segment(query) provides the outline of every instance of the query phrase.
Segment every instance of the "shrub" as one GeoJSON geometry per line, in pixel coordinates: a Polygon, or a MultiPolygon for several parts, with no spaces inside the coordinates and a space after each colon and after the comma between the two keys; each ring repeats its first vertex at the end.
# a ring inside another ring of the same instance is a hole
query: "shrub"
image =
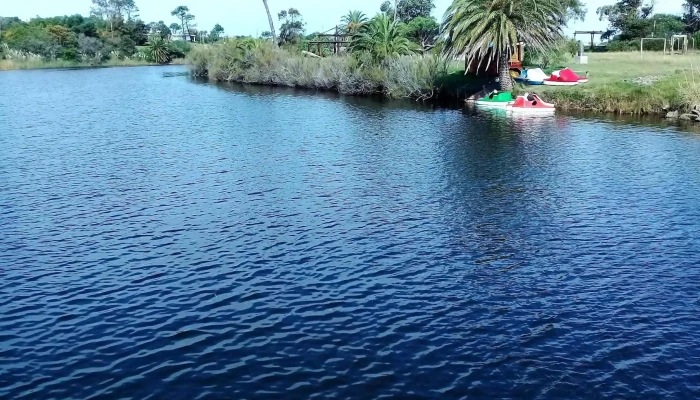
{"type": "Polygon", "coordinates": [[[329,90],[335,90],[344,94],[382,94],[394,98],[411,98],[426,99],[437,95],[436,80],[447,73],[447,62],[437,57],[401,56],[388,57],[384,62],[375,62],[374,54],[366,52],[357,53],[352,56],[340,56],[324,58],[306,57],[296,52],[281,49],[265,41],[246,39],[238,39],[221,44],[196,48],[187,56],[192,76],[205,76],[214,81],[228,81],[329,90]]]}
{"type": "Polygon", "coordinates": [[[154,36],[147,44],[148,52],[148,56],[150,61],[161,64],[166,64],[171,60],[169,43],[163,38],[159,36],[154,36]]]}
{"type": "MultiPolygon", "coordinates": [[[[614,40],[609,42],[607,46],[608,51],[614,52],[633,51],[639,51],[639,41],[630,41],[614,40]]],[[[648,42],[645,47],[649,49],[651,48],[646,46],[651,46],[652,42],[648,42]]]]}
{"type": "MultiPolygon", "coordinates": [[[[640,48],[641,40],[637,39],[638,40],[614,40],[608,43],[607,47],[608,51],[615,52],[639,52],[640,48]]],[[[664,42],[659,40],[650,40],[644,42],[644,51],[664,51],[664,42]]],[[[670,42],[666,44],[670,47],[670,42]]]]}
{"type": "Polygon", "coordinates": [[[99,64],[107,58],[108,54],[104,52],[103,43],[98,39],[80,34],[78,37],[78,53],[82,61],[89,64],[99,64]]]}
{"type": "Polygon", "coordinates": [[[183,41],[170,41],[170,52],[171,58],[185,58],[188,53],[192,50],[192,46],[189,42],[183,41]]]}
{"type": "Polygon", "coordinates": [[[188,54],[187,59],[189,66],[191,75],[198,77],[208,77],[211,63],[215,56],[210,46],[201,46],[194,49],[188,54]]]}
{"type": "Polygon", "coordinates": [[[683,79],[679,86],[679,96],[684,109],[689,110],[695,106],[700,105],[700,70],[693,69],[683,72],[683,79]]]}
{"type": "Polygon", "coordinates": [[[32,26],[24,24],[14,26],[3,32],[3,38],[5,42],[11,48],[23,52],[38,55],[51,59],[56,58],[61,51],[62,47],[49,32],[49,31],[41,26],[32,26]]]}
{"type": "Polygon", "coordinates": [[[380,14],[362,27],[359,33],[353,36],[350,46],[351,51],[370,53],[375,61],[382,61],[388,58],[404,55],[409,55],[417,52],[417,47],[406,36],[406,29],[405,25],[401,23],[397,24],[388,16],[384,14],[380,14]]]}
{"type": "Polygon", "coordinates": [[[439,78],[447,74],[447,60],[443,58],[434,56],[404,56],[391,59],[386,62],[386,91],[390,98],[428,98],[433,97],[435,91],[437,90],[436,83],[439,78]]]}

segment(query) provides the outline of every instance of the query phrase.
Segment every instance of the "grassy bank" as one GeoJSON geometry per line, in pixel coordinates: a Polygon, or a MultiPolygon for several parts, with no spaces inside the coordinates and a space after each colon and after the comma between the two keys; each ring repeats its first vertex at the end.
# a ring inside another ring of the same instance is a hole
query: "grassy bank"
{"type": "MultiPolygon", "coordinates": [[[[139,59],[126,59],[122,60],[116,59],[111,59],[97,65],[93,64],[82,63],[75,61],[57,60],[49,61],[45,61],[39,58],[30,58],[26,59],[22,59],[0,60],[0,71],[20,70],[41,69],[70,68],[83,68],[106,67],[124,67],[147,66],[160,65],[139,59]]],[[[185,64],[185,59],[176,59],[170,64],[181,65],[185,64]]]]}
{"type": "MultiPolygon", "coordinates": [[[[192,74],[218,81],[283,86],[335,91],[351,95],[380,95],[391,98],[434,99],[462,99],[481,90],[489,82],[488,78],[464,75],[463,64],[458,62],[449,63],[437,56],[398,56],[377,60],[361,54],[321,58],[308,57],[298,52],[281,49],[260,41],[233,41],[223,44],[197,47],[186,58],[192,74]]],[[[695,104],[700,104],[700,69],[700,54],[668,56],[649,52],[641,60],[638,52],[596,53],[589,55],[589,65],[578,65],[569,60],[557,68],[569,66],[580,74],[589,73],[590,82],[573,87],[527,86],[517,85],[515,92],[533,92],[557,104],[557,108],[564,110],[643,115],[648,114],[662,114],[671,110],[689,112],[695,104]]]]}
{"type": "Polygon", "coordinates": [[[622,52],[620,53],[597,53],[589,54],[589,65],[579,65],[572,62],[568,65],[581,75],[588,71],[590,75],[590,82],[573,87],[543,87],[518,85],[516,92],[529,91],[537,93],[547,100],[555,102],[558,108],[565,110],[628,114],[662,114],[669,110],[689,111],[694,104],[700,104],[700,72],[696,68],[700,67],[700,54],[665,56],[659,53],[646,53],[641,60],[639,53],[622,52]]]}
{"type": "Polygon", "coordinates": [[[298,52],[278,48],[267,42],[242,40],[193,49],[187,58],[193,76],[206,77],[213,81],[234,82],[337,91],[342,94],[357,95],[380,95],[392,98],[431,99],[458,95],[471,85],[480,88],[480,80],[450,71],[448,63],[444,59],[434,56],[393,56],[378,60],[366,54],[361,54],[316,58],[298,52]]]}

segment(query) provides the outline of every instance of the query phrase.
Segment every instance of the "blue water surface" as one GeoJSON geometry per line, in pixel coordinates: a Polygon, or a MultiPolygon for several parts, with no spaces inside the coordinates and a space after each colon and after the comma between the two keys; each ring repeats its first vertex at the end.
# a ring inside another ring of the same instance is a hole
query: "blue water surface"
{"type": "Polygon", "coordinates": [[[477,399],[699,398],[700,386],[700,135],[676,128],[561,116],[532,119],[289,90],[198,83],[177,74],[181,67],[0,72],[0,399],[41,399],[477,399]]]}

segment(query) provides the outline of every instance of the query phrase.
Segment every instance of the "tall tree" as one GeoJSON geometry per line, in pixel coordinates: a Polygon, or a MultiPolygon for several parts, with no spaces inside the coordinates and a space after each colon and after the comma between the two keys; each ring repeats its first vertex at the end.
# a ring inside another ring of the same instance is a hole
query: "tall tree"
{"type": "Polygon", "coordinates": [[[91,14],[101,19],[107,19],[110,25],[110,29],[111,37],[114,38],[114,23],[116,19],[120,16],[121,5],[123,0],[92,0],[93,7],[91,9],[91,14]]]}
{"type": "Polygon", "coordinates": [[[186,23],[185,19],[188,14],[190,10],[187,6],[179,6],[171,12],[171,15],[176,17],[180,19],[182,28],[183,30],[183,40],[186,40],[186,33],[185,31],[186,23]]]}
{"type": "Polygon", "coordinates": [[[305,23],[303,21],[302,16],[298,10],[294,8],[290,8],[289,10],[283,10],[278,14],[278,18],[280,21],[284,21],[280,28],[280,32],[279,39],[280,43],[289,43],[294,42],[300,38],[303,35],[305,23]]]}
{"type": "Polygon", "coordinates": [[[101,19],[110,18],[113,14],[113,10],[109,1],[107,0],[92,0],[91,15],[101,19]]]}
{"type": "Polygon", "coordinates": [[[608,30],[603,36],[603,38],[609,38],[621,33],[628,32],[621,39],[631,39],[639,35],[637,32],[644,30],[643,26],[647,25],[643,21],[649,19],[654,9],[654,3],[644,4],[643,0],[621,0],[614,4],[600,7],[596,11],[601,21],[607,20],[609,24],[608,30]]]}
{"type": "Polygon", "coordinates": [[[139,8],[136,5],[134,0],[123,0],[123,11],[125,15],[127,21],[130,21],[139,17],[137,13],[139,12],[139,8]]]}
{"type": "Polygon", "coordinates": [[[182,28],[180,24],[176,23],[171,23],[169,27],[173,35],[180,31],[182,28]]]}
{"type": "Polygon", "coordinates": [[[700,0],[686,0],[683,6],[684,12],[683,16],[683,20],[687,27],[687,29],[690,33],[694,33],[700,30],[700,0]]]}
{"type": "Polygon", "coordinates": [[[567,12],[567,20],[577,20],[584,21],[587,13],[587,9],[582,1],[583,0],[562,0],[562,5],[566,8],[567,12]]]}
{"type": "Polygon", "coordinates": [[[434,17],[425,17],[419,16],[410,21],[407,25],[407,36],[419,44],[420,44],[421,48],[424,53],[433,48],[438,38],[440,27],[434,17]]]}
{"type": "Polygon", "coordinates": [[[270,29],[270,33],[272,37],[273,43],[277,44],[277,37],[275,31],[273,19],[268,5],[267,0],[262,0],[266,10],[268,18],[270,29]]]}
{"type": "Polygon", "coordinates": [[[192,28],[195,26],[191,26],[191,22],[195,19],[195,16],[189,13],[185,15],[184,19],[185,25],[185,29],[188,35],[192,35],[192,28]]]}
{"type": "Polygon", "coordinates": [[[343,24],[342,29],[347,33],[353,34],[358,32],[363,25],[368,22],[368,19],[364,13],[358,10],[353,11],[349,11],[346,15],[341,18],[341,23],[343,24]]]}
{"type": "Polygon", "coordinates": [[[103,19],[109,18],[114,19],[122,18],[128,21],[132,19],[138,11],[138,7],[136,5],[134,0],[92,0],[93,7],[92,5],[91,13],[96,16],[103,19]]]}
{"type": "Polygon", "coordinates": [[[475,62],[488,68],[492,62],[496,62],[499,73],[501,90],[507,91],[512,90],[513,84],[509,69],[509,60],[514,52],[518,42],[522,41],[528,43],[529,47],[536,51],[545,51],[553,47],[557,40],[563,37],[562,28],[565,22],[567,10],[560,0],[455,0],[447,10],[442,30],[449,35],[444,47],[447,54],[455,57],[465,55],[468,64],[475,62]]]}
{"type": "Polygon", "coordinates": [[[429,18],[432,11],[435,7],[433,0],[395,0],[393,6],[390,1],[386,0],[381,7],[381,11],[389,15],[395,15],[399,20],[407,23],[418,17],[422,17],[429,18]]]}
{"type": "Polygon", "coordinates": [[[151,24],[151,33],[160,37],[164,39],[168,39],[171,36],[172,32],[168,26],[162,21],[159,21],[159,22],[151,24]]]}
{"type": "Polygon", "coordinates": [[[214,40],[218,40],[224,32],[224,28],[219,24],[217,22],[211,32],[211,36],[214,40]]]}

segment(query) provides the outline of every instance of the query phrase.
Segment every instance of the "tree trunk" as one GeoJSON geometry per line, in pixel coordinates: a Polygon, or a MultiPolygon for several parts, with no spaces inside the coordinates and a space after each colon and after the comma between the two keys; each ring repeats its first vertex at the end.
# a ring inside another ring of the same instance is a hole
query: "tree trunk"
{"type": "Polygon", "coordinates": [[[269,22],[270,27],[270,31],[272,35],[274,45],[275,44],[277,44],[277,38],[274,26],[273,19],[268,6],[267,0],[263,0],[264,6],[265,6],[269,22]]]}
{"type": "Polygon", "coordinates": [[[500,91],[513,91],[513,82],[512,78],[510,74],[510,68],[509,64],[510,58],[508,52],[503,52],[499,57],[498,63],[498,67],[500,82],[500,91]]]}

